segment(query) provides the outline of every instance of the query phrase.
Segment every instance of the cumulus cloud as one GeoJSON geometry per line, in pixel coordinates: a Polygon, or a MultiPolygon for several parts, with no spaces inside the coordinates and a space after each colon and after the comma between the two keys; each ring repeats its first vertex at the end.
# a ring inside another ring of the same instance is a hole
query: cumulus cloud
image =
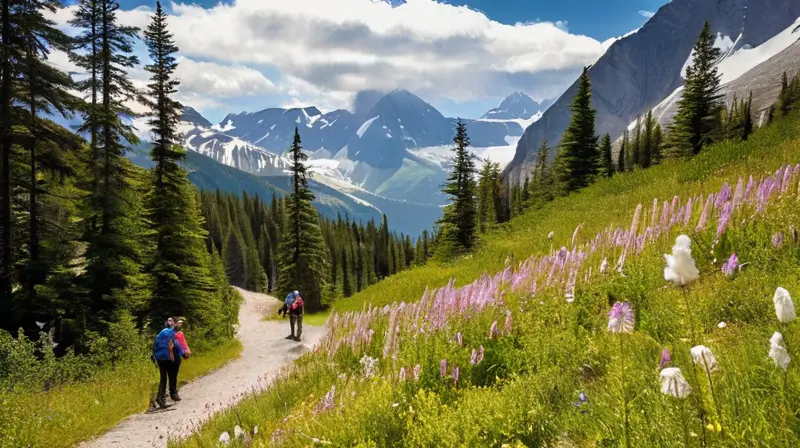
{"type": "Polygon", "coordinates": [[[643,10],[638,11],[638,13],[642,16],[649,19],[650,18],[654,16],[655,14],[654,12],[643,10]]]}
{"type": "MultiPolygon", "coordinates": [[[[191,66],[181,70],[182,89],[198,92],[217,92],[221,95],[261,94],[278,90],[291,98],[292,103],[312,102],[324,109],[323,101],[332,108],[348,106],[356,92],[366,90],[388,91],[401,86],[431,101],[442,99],[469,101],[503,96],[517,89],[541,98],[557,96],[572,82],[583,66],[594,63],[605,50],[606,46],[592,38],[568,33],[567,22],[549,22],[502,24],[473,9],[432,0],[408,0],[403,4],[367,0],[236,0],[207,8],[189,3],[171,2],[169,25],[183,56],[182,63],[191,66]],[[270,67],[281,75],[271,81],[261,74],[256,68],[270,67]]],[[[131,11],[118,11],[119,20],[126,25],[146,27],[151,10],[141,7],[131,11]]],[[[56,21],[63,23],[70,17],[61,10],[56,21]]]]}
{"type": "Polygon", "coordinates": [[[223,98],[228,97],[234,97],[251,96],[272,93],[276,92],[276,85],[257,70],[241,65],[223,65],[211,62],[200,62],[184,57],[179,57],[175,76],[181,81],[180,88],[183,93],[199,93],[223,98]]]}

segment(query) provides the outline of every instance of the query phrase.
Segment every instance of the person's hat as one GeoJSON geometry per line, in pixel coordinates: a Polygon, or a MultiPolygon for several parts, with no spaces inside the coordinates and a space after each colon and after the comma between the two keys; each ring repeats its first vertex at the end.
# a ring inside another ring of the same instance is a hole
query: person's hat
{"type": "Polygon", "coordinates": [[[293,293],[296,295],[299,295],[299,291],[295,290],[293,293]]]}

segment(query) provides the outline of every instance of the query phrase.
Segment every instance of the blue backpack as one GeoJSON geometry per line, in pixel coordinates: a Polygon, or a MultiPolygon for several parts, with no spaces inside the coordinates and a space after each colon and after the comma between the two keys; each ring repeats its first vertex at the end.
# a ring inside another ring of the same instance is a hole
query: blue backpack
{"type": "Polygon", "coordinates": [[[295,292],[290,292],[286,297],[284,302],[287,309],[288,310],[294,302],[295,300],[295,292]]]}

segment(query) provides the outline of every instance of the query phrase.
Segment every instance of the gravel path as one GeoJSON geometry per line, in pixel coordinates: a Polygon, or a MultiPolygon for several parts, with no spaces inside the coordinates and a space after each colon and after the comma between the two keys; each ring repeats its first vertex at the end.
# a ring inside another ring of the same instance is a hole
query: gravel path
{"type": "Polygon", "coordinates": [[[288,317],[283,321],[261,321],[265,313],[275,313],[281,301],[265,295],[239,290],[244,299],[239,316],[240,328],[238,334],[244,348],[240,358],[209,374],[183,386],[180,390],[182,401],[172,406],[175,410],[149,414],[137,414],[128,418],[100,437],[80,444],[79,448],[123,447],[127,448],[166,447],[168,437],[183,437],[189,435],[197,422],[205,420],[215,413],[236,403],[249,391],[263,389],[282,366],[292,361],[317,343],[325,332],[323,328],[304,325],[302,343],[284,339],[289,333],[288,317]]]}

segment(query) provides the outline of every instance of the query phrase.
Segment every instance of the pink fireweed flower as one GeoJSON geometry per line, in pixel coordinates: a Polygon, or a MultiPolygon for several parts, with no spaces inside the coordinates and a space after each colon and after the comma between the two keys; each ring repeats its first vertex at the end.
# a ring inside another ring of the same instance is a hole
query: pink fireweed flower
{"type": "Polygon", "coordinates": [[[608,331],[612,333],[632,333],[635,325],[635,319],[633,310],[629,302],[616,302],[609,313],[608,331]]]}
{"type": "Polygon", "coordinates": [[[483,346],[481,345],[478,350],[476,362],[476,364],[480,364],[481,362],[484,358],[485,350],[483,346]]]}
{"type": "Polygon", "coordinates": [[[459,367],[454,367],[452,374],[454,382],[454,384],[456,384],[457,386],[459,379],[459,367]]]}
{"type": "Polygon", "coordinates": [[[497,336],[498,334],[498,326],[497,321],[494,321],[491,326],[489,332],[489,338],[491,339],[497,336]]]}
{"type": "Polygon", "coordinates": [[[478,354],[476,350],[473,347],[471,354],[470,361],[470,365],[476,365],[477,363],[478,354]]]}
{"type": "Polygon", "coordinates": [[[671,356],[670,352],[667,348],[663,348],[661,354],[661,356],[659,362],[659,370],[660,370],[666,367],[671,361],[671,356]]]}
{"type": "Polygon", "coordinates": [[[719,209],[721,207],[730,199],[731,193],[731,188],[729,184],[725,182],[719,193],[717,195],[714,204],[715,208],[719,209]]]}
{"type": "Polygon", "coordinates": [[[726,275],[730,276],[734,273],[738,266],[738,258],[736,253],[732,253],[728,260],[723,264],[722,268],[722,272],[726,275]]]}
{"type": "Polygon", "coordinates": [[[744,188],[743,179],[739,177],[738,181],[733,198],[733,203],[734,207],[739,207],[743,201],[744,193],[744,188]]]}
{"type": "Polygon", "coordinates": [[[683,217],[683,225],[687,227],[690,223],[691,219],[693,215],[693,203],[692,198],[689,198],[685,207],[686,207],[685,213],[683,217]]]}
{"type": "Polygon", "coordinates": [[[714,202],[714,194],[709,194],[701,214],[698,224],[696,228],[697,231],[704,230],[707,224],[708,219],[712,206],[714,202]]]}
{"type": "Polygon", "coordinates": [[[608,267],[608,261],[607,257],[604,257],[602,261],[600,267],[600,271],[602,275],[603,272],[604,274],[608,267]]]}
{"type": "Polygon", "coordinates": [[[335,383],[331,388],[326,394],[316,408],[315,407],[314,414],[324,412],[333,408],[335,404],[335,383]]]}
{"type": "Polygon", "coordinates": [[[783,245],[785,240],[784,235],[782,232],[778,232],[773,235],[772,240],[772,244],[775,248],[780,249],[783,245]]]}
{"type": "Polygon", "coordinates": [[[729,226],[732,215],[733,209],[733,203],[728,202],[723,205],[719,216],[717,228],[716,237],[718,239],[722,236],[729,226]]]}
{"type": "Polygon", "coordinates": [[[442,359],[440,362],[440,375],[443,377],[445,377],[447,372],[447,361],[446,359],[442,359]]]}
{"type": "Polygon", "coordinates": [[[506,314],[506,318],[504,324],[504,333],[506,334],[510,334],[512,329],[512,314],[510,310],[508,310],[506,314]]]}

